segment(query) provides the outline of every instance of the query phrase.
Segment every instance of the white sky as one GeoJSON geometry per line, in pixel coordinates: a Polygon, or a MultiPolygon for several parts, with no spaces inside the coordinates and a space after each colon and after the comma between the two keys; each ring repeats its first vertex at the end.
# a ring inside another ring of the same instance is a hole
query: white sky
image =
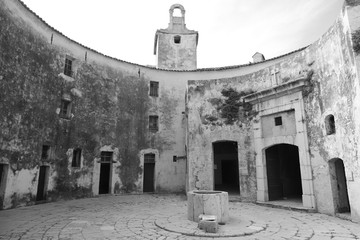
{"type": "Polygon", "coordinates": [[[228,66],[248,63],[255,52],[264,53],[266,60],[301,48],[317,40],[334,22],[340,11],[343,0],[155,0],[51,0],[22,0],[27,6],[41,17],[50,25],[72,39],[103,54],[123,60],[144,65],[155,65],[155,57],[153,53],[155,30],[168,27],[170,6],[175,3],[181,3],[186,10],[185,19],[188,29],[199,31],[198,56],[198,68],[228,66]]]}

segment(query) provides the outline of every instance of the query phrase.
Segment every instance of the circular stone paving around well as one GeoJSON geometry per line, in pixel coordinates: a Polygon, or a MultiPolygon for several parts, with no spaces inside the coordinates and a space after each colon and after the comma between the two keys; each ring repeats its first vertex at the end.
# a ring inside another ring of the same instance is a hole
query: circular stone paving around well
{"type": "Polygon", "coordinates": [[[266,225],[257,224],[251,221],[237,217],[230,216],[228,223],[224,225],[219,225],[219,229],[217,233],[206,233],[205,231],[198,228],[198,223],[188,220],[186,214],[179,214],[166,218],[160,218],[155,221],[155,225],[160,228],[167,231],[178,233],[189,236],[208,237],[233,237],[249,235],[257,233],[262,231],[266,229],[266,225]]]}

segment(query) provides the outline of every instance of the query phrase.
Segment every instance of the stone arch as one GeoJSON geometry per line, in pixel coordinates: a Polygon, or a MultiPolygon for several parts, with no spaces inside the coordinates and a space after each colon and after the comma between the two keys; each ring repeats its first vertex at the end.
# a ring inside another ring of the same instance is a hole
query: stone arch
{"type": "Polygon", "coordinates": [[[347,182],[345,172],[345,167],[342,159],[338,158],[334,158],[330,160],[329,159],[328,165],[329,163],[329,172],[332,192],[334,205],[335,207],[335,213],[343,213],[350,212],[350,206],[347,186],[347,182]]]}
{"type": "Polygon", "coordinates": [[[175,9],[180,9],[182,16],[183,18],[185,14],[185,8],[180,4],[174,4],[170,7],[169,11],[170,15],[170,17],[172,17],[175,9]]]}
{"type": "Polygon", "coordinates": [[[301,199],[303,194],[302,189],[302,182],[300,165],[299,148],[295,145],[281,143],[283,144],[276,144],[268,147],[264,149],[265,153],[265,161],[268,191],[268,200],[295,199],[301,199]]]}

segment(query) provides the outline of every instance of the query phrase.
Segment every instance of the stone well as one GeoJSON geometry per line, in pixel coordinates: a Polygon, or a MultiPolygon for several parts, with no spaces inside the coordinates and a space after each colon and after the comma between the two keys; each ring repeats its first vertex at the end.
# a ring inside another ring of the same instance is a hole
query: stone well
{"type": "Polygon", "coordinates": [[[219,224],[224,224],[229,220],[228,193],[221,191],[201,190],[195,190],[187,193],[188,219],[192,221],[199,222],[199,215],[203,214],[208,215],[213,215],[217,216],[217,220],[219,224]]]}

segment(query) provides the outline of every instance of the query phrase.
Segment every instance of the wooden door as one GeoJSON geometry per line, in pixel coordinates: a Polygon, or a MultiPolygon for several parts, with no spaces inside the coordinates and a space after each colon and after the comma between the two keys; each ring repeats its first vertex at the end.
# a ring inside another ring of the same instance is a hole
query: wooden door
{"type": "Polygon", "coordinates": [[[143,187],[143,192],[154,192],[154,177],[155,167],[155,163],[144,163],[144,175],[143,180],[144,178],[143,187]]]}

